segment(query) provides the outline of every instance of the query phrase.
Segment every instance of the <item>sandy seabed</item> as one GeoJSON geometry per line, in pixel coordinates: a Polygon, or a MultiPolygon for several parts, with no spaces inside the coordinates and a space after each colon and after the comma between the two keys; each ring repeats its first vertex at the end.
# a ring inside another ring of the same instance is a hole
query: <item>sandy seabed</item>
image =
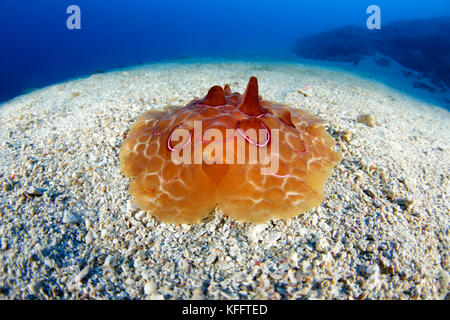
{"type": "Polygon", "coordinates": [[[72,299],[81,298],[104,299],[414,299],[449,299],[449,235],[450,113],[439,106],[418,100],[375,81],[352,74],[319,67],[293,63],[186,61],[159,64],[95,75],[45,88],[17,98],[0,106],[0,299],[72,299]],[[320,206],[293,219],[272,221],[265,224],[238,223],[216,211],[202,224],[177,226],[161,223],[136,207],[127,190],[131,181],[120,173],[118,153],[124,136],[138,115],[149,109],[159,109],[167,105],[184,105],[196,96],[203,97],[212,85],[229,83],[232,90],[243,92],[251,75],[258,77],[262,97],[307,110],[329,122],[328,132],[337,140],[336,150],[343,151],[344,159],[334,170],[326,185],[326,198],[320,206]],[[372,114],[376,120],[374,128],[355,121],[362,114],[372,114]],[[311,85],[307,97],[297,91],[311,85]]]}

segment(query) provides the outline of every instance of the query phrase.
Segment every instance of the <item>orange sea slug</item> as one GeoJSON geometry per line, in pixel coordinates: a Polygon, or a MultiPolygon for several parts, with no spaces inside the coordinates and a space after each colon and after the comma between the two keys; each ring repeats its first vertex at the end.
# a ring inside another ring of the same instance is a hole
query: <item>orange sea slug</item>
{"type": "Polygon", "coordinates": [[[342,159],[342,153],[331,150],[336,141],[325,131],[325,122],[306,111],[263,100],[258,94],[258,85],[256,77],[251,77],[244,95],[232,91],[229,86],[213,86],[203,99],[192,101],[184,107],[161,111],[150,110],[141,115],[130,130],[120,150],[120,166],[125,176],[134,178],[129,189],[138,206],[165,223],[197,223],[215,208],[239,221],[262,222],[272,219],[293,217],[320,204],[324,197],[324,184],[334,166],[342,159]]]}

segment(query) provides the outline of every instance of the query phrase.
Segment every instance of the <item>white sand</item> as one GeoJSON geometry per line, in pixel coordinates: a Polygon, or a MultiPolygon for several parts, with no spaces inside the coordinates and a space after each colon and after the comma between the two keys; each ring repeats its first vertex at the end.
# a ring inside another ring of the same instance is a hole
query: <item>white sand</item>
{"type": "Polygon", "coordinates": [[[299,64],[200,62],[186,61],[182,63],[156,64],[137,69],[100,74],[42,89],[20,97],[0,107],[0,298],[78,298],[225,299],[366,298],[439,299],[448,298],[450,262],[449,237],[450,113],[442,108],[419,101],[382,84],[346,73],[299,64]],[[329,132],[335,136],[345,158],[335,169],[326,186],[327,197],[319,207],[294,219],[258,225],[238,223],[216,212],[206,224],[178,226],[159,223],[136,208],[127,191],[130,180],[122,176],[119,169],[118,153],[123,135],[141,112],[166,105],[184,105],[196,96],[203,96],[212,85],[230,83],[232,90],[243,92],[250,75],[258,76],[261,95],[265,98],[308,110],[330,122],[329,132]],[[356,122],[357,116],[368,112],[376,117],[375,128],[356,122]],[[308,85],[313,85],[311,96],[305,97],[297,91],[308,85]]]}

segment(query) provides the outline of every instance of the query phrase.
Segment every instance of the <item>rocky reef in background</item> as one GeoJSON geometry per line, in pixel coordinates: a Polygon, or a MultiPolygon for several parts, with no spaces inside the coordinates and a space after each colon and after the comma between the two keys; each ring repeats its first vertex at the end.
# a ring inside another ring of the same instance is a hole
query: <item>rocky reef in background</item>
{"type": "MultiPolygon", "coordinates": [[[[368,56],[374,56],[378,53],[395,61],[402,66],[420,73],[432,83],[440,91],[450,90],[450,17],[440,17],[427,19],[399,21],[384,25],[378,30],[370,30],[366,28],[354,26],[347,26],[302,38],[297,41],[294,51],[299,57],[310,59],[358,63],[362,59],[368,56]]],[[[377,59],[376,61],[381,67],[390,64],[388,59],[377,59]]],[[[437,89],[424,87],[429,91],[437,89]]],[[[418,86],[425,85],[418,81],[418,86]]]]}

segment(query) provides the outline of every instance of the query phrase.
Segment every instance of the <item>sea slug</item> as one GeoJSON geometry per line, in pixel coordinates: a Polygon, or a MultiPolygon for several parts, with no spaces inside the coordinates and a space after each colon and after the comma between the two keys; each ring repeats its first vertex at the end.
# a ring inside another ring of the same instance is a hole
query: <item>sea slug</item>
{"type": "Polygon", "coordinates": [[[217,208],[227,215],[239,221],[258,223],[273,219],[294,217],[320,204],[324,198],[324,184],[334,167],[342,158],[342,153],[331,150],[335,143],[324,127],[325,121],[308,112],[265,100],[259,96],[257,78],[251,77],[244,95],[231,91],[229,85],[212,87],[204,98],[193,100],[185,106],[162,111],[150,110],[140,116],[130,130],[120,149],[120,163],[122,174],[133,179],[129,189],[139,208],[149,212],[160,220],[167,223],[196,223],[217,208]]]}

